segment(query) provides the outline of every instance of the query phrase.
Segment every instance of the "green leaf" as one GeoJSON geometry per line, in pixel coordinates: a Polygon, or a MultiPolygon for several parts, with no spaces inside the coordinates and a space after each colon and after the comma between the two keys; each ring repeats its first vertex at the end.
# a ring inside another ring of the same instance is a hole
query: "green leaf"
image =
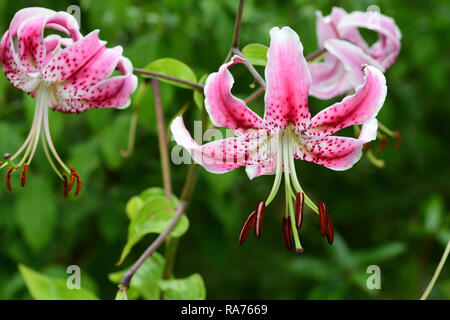
{"type": "Polygon", "coordinates": [[[37,176],[31,176],[27,181],[26,189],[21,189],[18,193],[15,209],[15,215],[22,233],[27,243],[34,251],[38,252],[45,248],[51,239],[56,226],[57,210],[55,203],[54,193],[51,189],[49,184],[43,177],[37,176]]]}
{"type": "MultiPolygon", "coordinates": [[[[202,110],[204,106],[204,98],[205,98],[203,94],[196,90],[195,90],[193,94],[193,98],[196,105],[200,110],[202,110]]],[[[203,74],[200,79],[199,82],[201,84],[205,84],[208,74],[203,74]]]]}
{"type": "Polygon", "coordinates": [[[444,203],[442,197],[435,195],[428,198],[423,207],[424,222],[424,226],[426,233],[433,234],[437,232],[440,226],[441,221],[444,209],[444,203]]]}
{"type": "Polygon", "coordinates": [[[355,252],[354,255],[355,259],[357,260],[359,264],[370,264],[379,263],[388,260],[397,256],[403,253],[406,249],[405,244],[399,242],[395,242],[379,246],[373,249],[366,249],[360,252],[355,252]]]}
{"type": "MultiPolygon", "coordinates": [[[[133,246],[141,240],[145,235],[153,233],[159,234],[165,230],[176,213],[173,204],[164,196],[153,196],[148,199],[139,211],[130,222],[128,230],[128,239],[126,244],[122,251],[122,253],[118,264],[121,264],[131,250],[133,246]]],[[[183,215],[178,222],[170,234],[171,237],[180,237],[186,232],[189,226],[188,219],[183,215]]]]}
{"type": "Polygon", "coordinates": [[[137,196],[134,196],[127,202],[126,207],[126,213],[130,220],[134,218],[136,214],[137,214],[144,204],[144,202],[141,198],[137,196]]]}
{"type": "Polygon", "coordinates": [[[23,265],[19,265],[19,270],[25,281],[27,287],[34,299],[39,300],[97,300],[98,298],[91,292],[82,288],[80,289],[69,289],[66,284],[66,280],[59,278],[49,277],[34,271],[23,265]]]}
{"type": "Polygon", "coordinates": [[[164,293],[164,300],[204,300],[206,297],[206,289],[202,277],[198,274],[194,274],[186,278],[180,279],[161,280],[159,283],[160,288],[164,293]]]}
{"type": "MultiPolygon", "coordinates": [[[[159,299],[160,295],[160,289],[158,283],[162,278],[164,266],[164,259],[159,253],[155,252],[145,261],[135,274],[131,280],[130,285],[130,289],[134,289],[138,291],[139,295],[143,297],[148,300],[155,300],[159,299]]],[[[128,270],[129,269],[124,270],[109,274],[109,279],[114,283],[119,283],[120,281],[128,270]]]]}
{"type": "MultiPolygon", "coordinates": [[[[171,76],[188,81],[195,83],[198,81],[195,74],[189,66],[182,62],[172,58],[163,58],[152,62],[147,65],[144,69],[151,71],[160,73],[171,76]]],[[[183,88],[192,89],[190,86],[181,83],[168,80],[162,78],[158,78],[158,80],[183,88]]]]}
{"type": "Polygon", "coordinates": [[[265,66],[267,62],[267,55],[268,47],[263,45],[254,43],[255,44],[250,44],[245,46],[242,50],[242,53],[252,65],[265,66]]]}
{"type": "MultiPolygon", "coordinates": [[[[145,202],[151,198],[155,197],[156,196],[165,196],[165,190],[161,188],[157,187],[151,187],[142,191],[139,195],[140,199],[145,202]]],[[[179,201],[177,197],[173,195],[172,196],[172,203],[174,207],[177,207],[179,203],[179,201]]]]}

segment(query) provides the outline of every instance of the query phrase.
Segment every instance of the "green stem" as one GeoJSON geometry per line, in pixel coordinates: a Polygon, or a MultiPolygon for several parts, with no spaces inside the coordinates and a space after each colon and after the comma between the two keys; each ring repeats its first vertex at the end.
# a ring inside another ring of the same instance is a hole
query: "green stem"
{"type": "Polygon", "coordinates": [[[421,297],[420,300],[426,300],[432,289],[441,271],[450,252],[450,239],[447,244],[446,248],[440,261],[430,282],[425,291],[421,297]]]}

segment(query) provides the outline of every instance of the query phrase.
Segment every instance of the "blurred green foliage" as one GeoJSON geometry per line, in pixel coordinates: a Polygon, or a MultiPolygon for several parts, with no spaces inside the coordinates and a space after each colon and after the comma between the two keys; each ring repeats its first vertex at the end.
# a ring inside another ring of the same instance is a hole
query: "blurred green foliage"
{"type": "MultiPolygon", "coordinates": [[[[393,152],[394,141],[390,140],[388,148],[380,155],[388,165],[382,170],[375,168],[364,158],[350,171],[337,172],[309,163],[297,163],[297,171],[306,190],[315,201],[326,201],[338,234],[331,248],[319,234],[317,217],[308,211],[301,236],[305,252],[300,256],[284,250],[281,232],[281,216],[284,211],[284,198],[280,195],[267,210],[262,239],[252,237],[240,248],[237,240],[242,223],[258,201],[267,197],[273,178],[267,175],[250,182],[242,168],[220,176],[202,170],[188,212],[190,228],[181,239],[174,272],[177,279],[155,284],[148,280],[153,278],[136,276],[134,286],[142,289],[139,293],[130,291],[129,296],[148,298],[157,297],[160,289],[167,290],[166,298],[178,298],[180,293],[172,288],[194,288],[182,297],[204,297],[206,285],[207,297],[213,299],[298,299],[309,298],[332,299],[417,299],[429,281],[449,238],[450,182],[449,150],[450,92],[447,87],[450,71],[450,4],[447,0],[427,1],[362,1],[300,0],[290,1],[246,0],[241,37],[241,48],[250,43],[269,44],[268,30],[273,26],[289,25],[299,33],[307,54],[316,50],[315,9],[328,14],[334,4],[348,10],[366,10],[369,5],[378,5],[383,13],[395,19],[403,34],[401,54],[393,67],[387,71],[388,97],[378,119],[386,125],[401,132],[404,143],[399,151],[393,152]],[[374,264],[381,266],[381,290],[367,290],[367,267],[374,264]]],[[[30,170],[26,188],[20,188],[17,174],[13,175],[14,193],[0,187],[0,299],[29,299],[38,293],[26,290],[25,281],[31,279],[59,286],[61,281],[51,282],[52,277],[67,278],[67,265],[80,265],[82,272],[82,286],[102,299],[114,299],[121,270],[133,262],[156,236],[148,235],[135,245],[121,267],[115,267],[127,238],[129,219],[126,212],[127,201],[145,188],[162,185],[152,93],[149,89],[142,91],[142,100],[126,110],[92,110],[79,115],[69,115],[51,112],[50,121],[55,144],[60,153],[82,175],[84,188],[79,197],[64,199],[62,186],[40,150],[30,170]],[[131,112],[138,107],[139,119],[135,151],[130,158],[122,159],[117,150],[126,148],[131,112]],[[18,264],[23,264],[40,273],[21,267],[25,282],[19,271],[18,264]]],[[[120,45],[136,67],[144,67],[154,60],[166,57],[175,58],[189,65],[200,80],[204,74],[216,71],[227,55],[232,36],[237,0],[176,0],[44,1],[6,0],[0,2],[0,30],[4,32],[15,12],[24,7],[39,5],[56,10],[64,10],[73,3],[81,6],[81,22],[83,34],[99,28],[101,38],[108,41],[109,46],[120,45]]],[[[2,73],[0,77],[0,153],[13,152],[20,146],[28,133],[35,101],[11,86],[2,73]]],[[[200,118],[191,91],[161,83],[166,123],[187,103],[186,125],[200,118]]],[[[234,94],[244,97],[251,92],[252,79],[244,68],[237,67],[232,70],[236,78],[234,94]]],[[[447,265],[430,297],[450,300],[450,273],[447,265]]],[[[189,166],[171,166],[175,195],[180,193],[189,166]]],[[[143,270],[155,275],[155,265],[162,263],[164,256],[156,254],[143,270]]],[[[332,103],[310,98],[310,110],[315,113],[332,103]]],[[[264,105],[261,99],[251,104],[256,113],[262,114],[264,105]]]]}

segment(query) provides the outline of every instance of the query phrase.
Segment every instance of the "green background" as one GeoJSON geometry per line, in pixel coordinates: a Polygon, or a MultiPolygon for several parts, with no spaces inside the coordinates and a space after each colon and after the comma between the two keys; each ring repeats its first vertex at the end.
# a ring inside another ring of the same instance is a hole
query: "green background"
{"type": "MultiPolygon", "coordinates": [[[[274,176],[266,176],[250,181],[242,168],[223,175],[214,175],[202,170],[188,213],[191,228],[181,239],[174,272],[177,278],[200,272],[205,282],[209,299],[415,299],[420,296],[431,277],[449,238],[450,184],[449,148],[450,94],[448,83],[450,70],[450,1],[331,1],[303,0],[289,1],[247,0],[245,6],[240,46],[256,42],[268,45],[268,32],[272,26],[288,25],[299,34],[307,54],[317,49],[315,30],[315,9],[328,14],[334,4],[348,10],[366,10],[369,5],[378,5],[383,13],[394,18],[403,34],[401,51],[398,60],[387,72],[388,97],[379,115],[380,121],[403,134],[403,144],[398,152],[392,151],[396,141],[389,139],[386,151],[376,155],[386,161],[386,169],[376,169],[365,157],[349,171],[337,172],[309,163],[297,162],[297,172],[304,187],[314,201],[326,201],[337,232],[334,246],[330,247],[318,232],[318,217],[307,210],[301,236],[305,252],[301,256],[284,249],[281,231],[281,218],[284,212],[284,196],[282,191],[266,211],[262,238],[257,240],[251,235],[243,247],[238,245],[238,235],[243,222],[259,200],[267,199],[274,176]],[[366,285],[368,265],[380,265],[382,290],[368,290],[366,285]]],[[[149,186],[162,186],[152,93],[147,91],[139,108],[139,122],[135,151],[129,159],[121,159],[116,148],[126,148],[129,123],[134,104],[125,111],[107,110],[92,110],[79,115],[68,115],[51,112],[51,130],[57,150],[67,162],[77,168],[83,179],[83,190],[79,197],[64,199],[60,182],[49,166],[40,147],[30,169],[26,188],[20,188],[17,174],[13,175],[14,193],[0,187],[0,299],[31,299],[18,269],[19,262],[43,274],[66,277],[65,268],[73,263],[81,267],[83,285],[101,298],[113,300],[117,287],[108,280],[108,274],[121,269],[114,266],[126,241],[128,222],[124,206],[131,197],[149,186]]],[[[109,46],[120,45],[137,68],[159,58],[172,57],[189,64],[198,76],[216,71],[224,60],[230,47],[237,1],[227,0],[197,0],[143,1],[132,0],[92,1],[80,2],[82,34],[100,28],[100,36],[109,46]]],[[[35,101],[11,86],[2,73],[0,77],[0,153],[13,152],[22,144],[29,129],[35,101]]],[[[184,118],[189,127],[199,116],[190,91],[161,84],[166,122],[188,101],[191,106],[184,118]]],[[[24,7],[38,5],[60,11],[76,1],[0,1],[0,31],[5,32],[15,12],[24,7]]],[[[251,92],[249,84],[253,81],[244,68],[232,69],[236,80],[234,93],[242,97],[251,92]]],[[[442,273],[430,298],[450,299],[450,274],[448,266],[442,273]]],[[[174,193],[179,195],[189,166],[172,166],[174,193]]],[[[149,235],[134,248],[124,264],[129,266],[155,237],[149,235]]],[[[313,114],[334,102],[310,98],[310,108],[313,114]]],[[[259,114],[263,113],[263,102],[261,98],[250,106],[259,114]]]]}

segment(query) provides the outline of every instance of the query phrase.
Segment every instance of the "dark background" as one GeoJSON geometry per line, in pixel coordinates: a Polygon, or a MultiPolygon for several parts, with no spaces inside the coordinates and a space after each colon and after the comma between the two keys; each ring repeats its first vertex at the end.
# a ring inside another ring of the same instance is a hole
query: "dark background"
{"type": "MultiPolygon", "coordinates": [[[[214,175],[202,170],[189,211],[190,229],[181,239],[174,274],[181,277],[197,272],[203,276],[209,299],[415,299],[420,296],[431,277],[449,238],[450,170],[448,157],[450,112],[448,82],[450,71],[450,1],[331,1],[303,0],[289,1],[247,0],[245,6],[240,46],[255,42],[269,45],[268,32],[272,26],[288,25],[299,33],[307,54],[317,49],[315,30],[315,10],[322,10],[326,16],[334,5],[348,10],[366,10],[369,5],[378,5],[383,13],[394,18],[402,32],[402,48],[398,60],[387,72],[388,96],[378,120],[403,134],[403,144],[399,151],[393,152],[395,141],[390,139],[384,153],[375,155],[386,161],[386,169],[375,168],[365,157],[349,171],[337,172],[309,163],[297,162],[297,172],[305,189],[315,201],[326,201],[337,232],[335,243],[331,248],[319,234],[317,216],[307,211],[301,239],[306,252],[300,256],[284,250],[281,232],[281,217],[284,212],[284,196],[282,191],[266,212],[263,237],[257,241],[252,235],[242,248],[237,241],[242,223],[258,201],[266,199],[273,181],[273,175],[250,181],[242,168],[223,175],[214,175]],[[367,266],[380,265],[382,278],[381,290],[366,289],[367,266]]],[[[92,110],[76,116],[51,112],[51,129],[56,147],[62,156],[82,174],[84,189],[78,198],[63,198],[60,182],[49,166],[40,147],[30,170],[26,189],[18,186],[18,175],[13,176],[15,190],[11,193],[3,185],[0,189],[0,299],[31,298],[16,266],[22,263],[42,273],[64,276],[67,265],[79,264],[89,287],[101,298],[113,299],[117,287],[107,279],[108,273],[119,270],[114,266],[126,241],[128,221],[124,207],[129,198],[147,187],[162,185],[152,93],[148,91],[139,107],[139,124],[135,152],[126,161],[118,155],[117,149],[126,147],[129,123],[134,104],[125,111],[92,110]]],[[[152,1],[123,0],[105,1],[39,1],[9,0],[0,2],[0,31],[5,32],[15,12],[24,7],[38,5],[61,11],[71,4],[81,5],[82,34],[100,28],[100,36],[109,46],[120,45],[136,67],[141,67],[158,58],[173,57],[190,65],[198,76],[216,71],[224,60],[231,43],[237,0],[192,0],[152,1]]],[[[2,73],[0,77],[0,153],[14,152],[24,140],[30,126],[35,101],[11,86],[2,73]]],[[[189,124],[199,117],[190,91],[161,84],[166,122],[188,101],[192,105],[184,121],[189,124]]],[[[234,68],[236,82],[234,93],[244,98],[251,90],[248,85],[253,81],[244,68],[234,68]]],[[[450,299],[450,281],[448,266],[440,276],[430,298],[450,299]]],[[[179,195],[189,166],[172,166],[174,192],[179,195]]],[[[154,238],[150,235],[132,250],[124,265],[130,265],[154,238]]],[[[310,99],[310,108],[313,114],[334,102],[310,99]]],[[[251,104],[256,112],[263,114],[263,100],[251,104]]]]}

